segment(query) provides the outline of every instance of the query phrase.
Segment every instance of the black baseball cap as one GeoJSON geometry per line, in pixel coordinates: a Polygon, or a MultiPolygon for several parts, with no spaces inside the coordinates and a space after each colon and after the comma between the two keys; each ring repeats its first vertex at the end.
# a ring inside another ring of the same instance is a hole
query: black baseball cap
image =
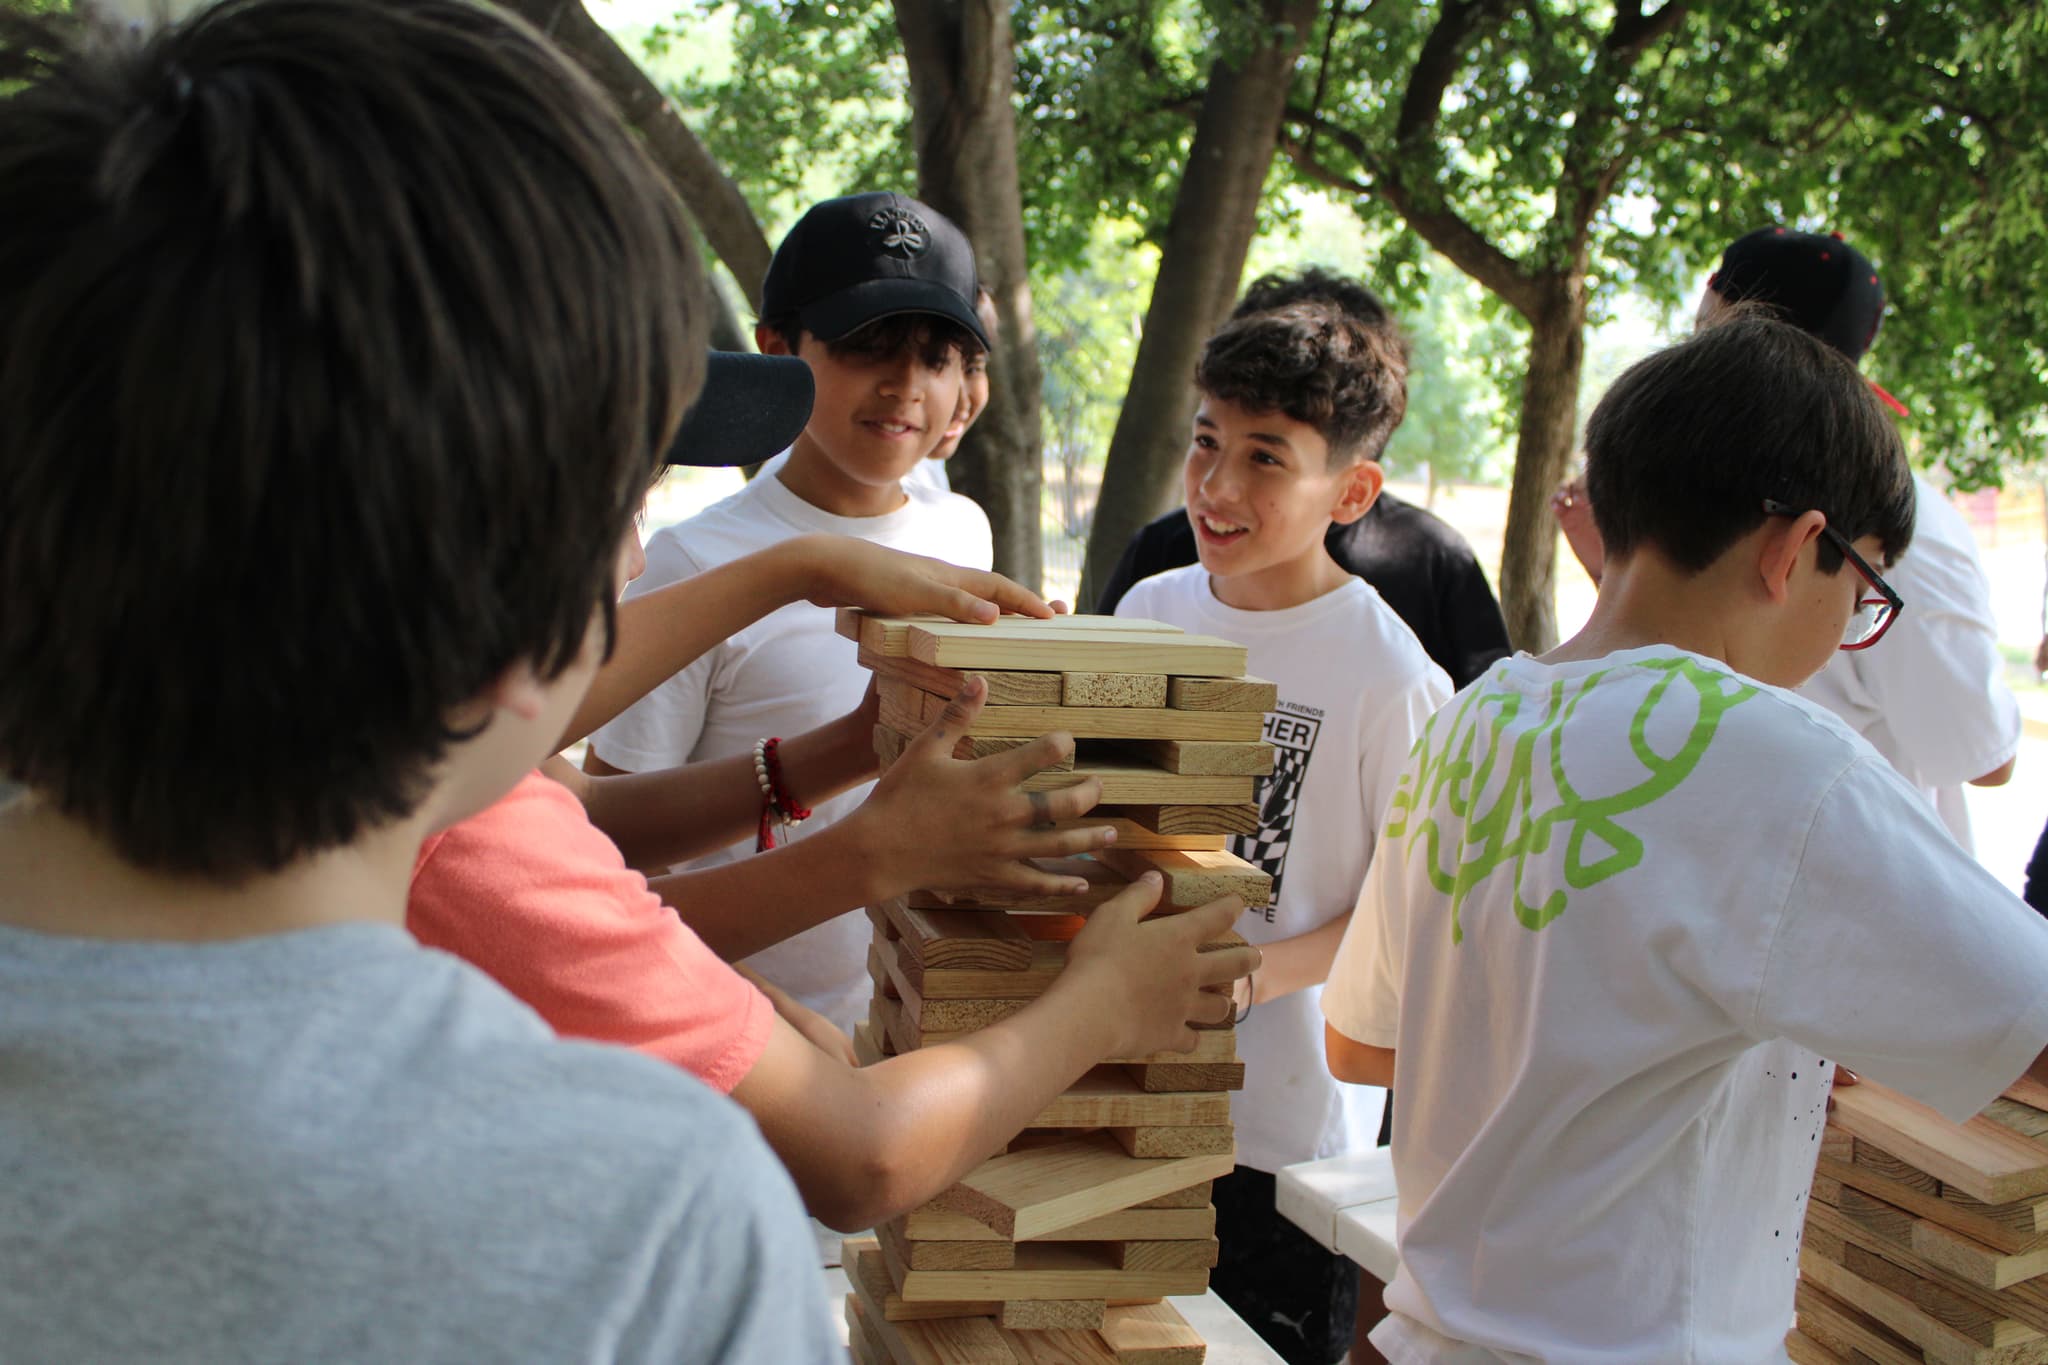
{"type": "Polygon", "coordinates": [[[914,313],[941,316],[964,327],[986,350],[991,343],[975,311],[980,287],[973,249],[961,230],[937,211],[911,197],[891,192],[871,192],[822,201],[804,214],[779,244],[763,282],[761,316],[770,323],[793,317],[802,330],[830,343],[884,317],[914,313]]]}
{"type": "MultiPolygon", "coordinates": [[[[1860,365],[1881,324],[1885,301],[1883,288],[1872,262],[1837,233],[1817,234],[1770,226],[1745,235],[1726,248],[1719,267],[1709,278],[1707,286],[1729,302],[1758,301],[1782,310],[1786,319],[1860,365]]],[[[1903,415],[1908,409],[1876,384],[1871,385],[1882,401],[1903,415]]]]}
{"type": "Polygon", "coordinates": [[[682,421],[665,457],[668,465],[715,467],[756,464],[787,449],[808,423],[816,390],[809,365],[793,357],[714,351],[709,354],[704,386],[682,421]]]}

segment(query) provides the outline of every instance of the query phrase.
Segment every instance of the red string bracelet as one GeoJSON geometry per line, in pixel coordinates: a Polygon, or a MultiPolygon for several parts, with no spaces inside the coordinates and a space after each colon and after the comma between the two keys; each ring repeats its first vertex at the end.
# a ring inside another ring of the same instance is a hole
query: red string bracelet
{"type": "Polygon", "coordinates": [[[813,813],[810,809],[798,805],[785,784],[779,757],[779,738],[767,738],[755,742],[754,767],[763,802],[758,828],[756,851],[763,852],[776,848],[775,825],[790,827],[807,820],[813,813]]]}

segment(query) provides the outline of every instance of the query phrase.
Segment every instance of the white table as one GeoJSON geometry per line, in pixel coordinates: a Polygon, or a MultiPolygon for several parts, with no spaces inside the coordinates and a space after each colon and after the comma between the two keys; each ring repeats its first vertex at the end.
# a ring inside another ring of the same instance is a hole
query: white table
{"type": "MultiPolygon", "coordinates": [[[[1280,1365],[1281,1359],[1212,1291],[1200,1296],[1173,1297],[1168,1300],[1208,1345],[1205,1365],[1280,1365]]],[[[841,1305],[850,1288],[842,1268],[833,1265],[823,1269],[833,1320],[844,1343],[846,1325],[841,1305]]]]}
{"type": "Polygon", "coordinates": [[[1276,1205],[1279,1212],[1327,1249],[1346,1256],[1384,1283],[1392,1280],[1399,1265],[1395,1244],[1397,1212],[1390,1148],[1369,1151],[1284,1167],[1276,1178],[1276,1205]]]}

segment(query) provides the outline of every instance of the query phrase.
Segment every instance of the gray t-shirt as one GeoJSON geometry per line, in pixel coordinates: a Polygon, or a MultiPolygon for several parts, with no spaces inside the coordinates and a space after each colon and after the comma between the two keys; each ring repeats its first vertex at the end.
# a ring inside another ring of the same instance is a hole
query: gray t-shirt
{"type": "Polygon", "coordinates": [[[0,1357],[8,1361],[645,1361],[775,1365],[844,1359],[831,1328],[809,1229],[791,1183],[742,1111],[676,1070],[628,1051],[555,1041],[537,1017],[481,974],[385,925],[356,924],[222,944],[175,945],[88,941],[0,929],[0,1357]]]}

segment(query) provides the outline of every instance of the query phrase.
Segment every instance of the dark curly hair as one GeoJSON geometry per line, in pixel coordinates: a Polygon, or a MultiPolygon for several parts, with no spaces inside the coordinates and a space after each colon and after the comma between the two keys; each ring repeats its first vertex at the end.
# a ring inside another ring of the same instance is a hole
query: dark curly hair
{"type": "Polygon", "coordinates": [[[1232,319],[1207,342],[1196,368],[1195,383],[1204,394],[1255,412],[1278,412],[1315,428],[1327,443],[1332,466],[1377,459],[1405,415],[1407,364],[1403,349],[1391,329],[1366,325],[1342,308],[1328,303],[1304,302],[1232,319]]]}

